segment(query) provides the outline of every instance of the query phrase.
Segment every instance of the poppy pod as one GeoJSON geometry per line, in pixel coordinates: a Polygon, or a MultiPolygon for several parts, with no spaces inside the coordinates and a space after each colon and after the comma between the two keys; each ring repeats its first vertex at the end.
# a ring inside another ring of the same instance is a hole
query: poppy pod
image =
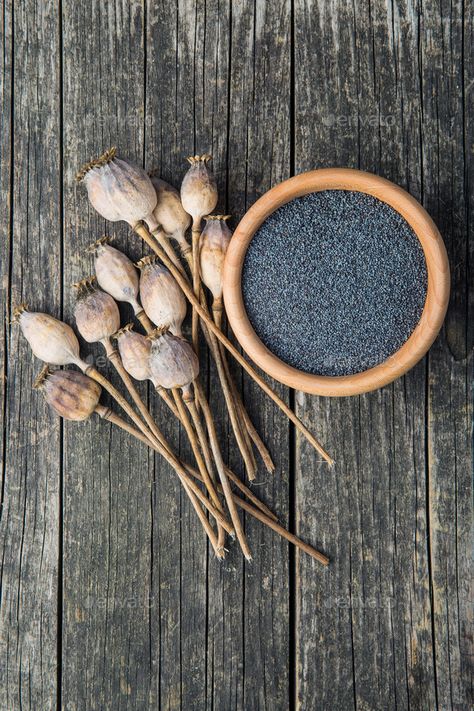
{"type": "Polygon", "coordinates": [[[41,390],[47,403],[62,417],[69,420],[80,421],[88,419],[93,413],[98,405],[101,393],[101,388],[94,380],[79,372],[71,370],[59,370],[51,372],[46,365],[36,380],[33,387],[41,390]]]}
{"type": "Polygon", "coordinates": [[[105,235],[89,247],[88,251],[94,254],[94,266],[98,285],[117,301],[129,303],[132,307],[135,313],[141,309],[138,299],[139,283],[139,278],[137,270],[133,262],[122,252],[109,244],[114,239],[105,235]]]}
{"type": "Polygon", "coordinates": [[[18,323],[35,356],[41,360],[59,366],[69,364],[75,364],[82,369],[88,366],[80,359],[80,348],[78,340],[73,330],[70,326],[47,314],[36,312],[30,312],[25,304],[21,304],[14,309],[13,316],[13,321],[18,323]]]}
{"type": "Polygon", "coordinates": [[[212,158],[209,154],[190,156],[187,160],[191,165],[184,177],[181,186],[181,200],[184,210],[192,216],[194,224],[199,224],[201,219],[206,215],[213,211],[217,203],[218,195],[215,178],[208,165],[212,158]]]}
{"type": "Polygon", "coordinates": [[[193,397],[190,386],[199,374],[199,361],[192,347],[185,339],[177,337],[165,329],[157,329],[148,336],[151,342],[151,348],[149,361],[151,374],[161,386],[167,389],[182,388],[184,397],[193,397]]]}
{"type": "Polygon", "coordinates": [[[135,379],[139,381],[143,381],[151,379],[149,360],[151,348],[151,341],[145,336],[134,331],[132,324],[128,324],[115,334],[116,341],[123,364],[128,373],[135,379]]]}
{"type": "Polygon", "coordinates": [[[73,285],[77,290],[77,298],[74,310],[77,328],[84,339],[90,343],[107,341],[120,327],[120,315],[117,304],[109,294],[97,288],[95,277],[88,277],[73,285]]]}
{"type": "Polygon", "coordinates": [[[181,336],[182,323],[186,315],[187,304],[183,292],[167,268],[162,265],[155,257],[149,256],[140,260],[137,265],[141,269],[140,280],[140,299],[146,313],[156,326],[169,328],[172,334],[181,336]]]}
{"type": "Polygon", "coordinates": [[[162,227],[165,232],[176,239],[181,247],[181,241],[187,230],[191,225],[191,217],[185,210],[182,205],[179,192],[172,186],[163,180],[151,173],[150,178],[155,189],[157,197],[157,203],[154,212],[155,219],[162,227]]]}
{"type": "Polygon", "coordinates": [[[232,234],[226,222],[230,217],[230,215],[205,216],[206,224],[201,234],[200,245],[200,267],[202,280],[215,299],[221,299],[223,291],[223,283],[222,279],[225,256],[231,239],[232,234]]]}
{"type": "Polygon", "coordinates": [[[127,222],[133,227],[142,220],[149,221],[151,225],[157,226],[152,214],[157,202],[155,190],[147,173],[139,166],[129,161],[117,157],[115,148],[111,148],[99,157],[86,164],[77,174],[76,178],[79,182],[83,182],[87,189],[90,202],[100,215],[113,222],[123,220],[127,222]]]}

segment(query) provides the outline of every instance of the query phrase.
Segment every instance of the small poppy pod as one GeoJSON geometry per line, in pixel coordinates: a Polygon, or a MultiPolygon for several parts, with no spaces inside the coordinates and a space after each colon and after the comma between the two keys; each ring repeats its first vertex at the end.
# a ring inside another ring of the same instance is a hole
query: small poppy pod
{"type": "Polygon", "coordinates": [[[199,222],[206,215],[212,212],[216,206],[218,199],[218,195],[215,177],[207,164],[211,161],[212,157],[208,154],[187,157],[190,167],[184,177],[181,186],[181,200],[184,210],[191,215],[195,223],[199,222]]]}
{"type": "Polygon", "coordinates": [[[129,303],[136,314],[141,308],[138,300],[139,278],[135,265],[123,252],[110,245],[112,238],[104,236],[87,249],[94,254],[94,263],[97,282],[102,289],[109,294],[117,301],[129,303]]]}
{"type": "Polygon", "coordinates": [[[201,234],[200,245],[200,267],[202,280],[206,286],[211,292],[214,298],[218,299],[222,297],[223,287],[222,277],[225,257],[231,238],[232,234],[226,222],[230,217],[230,215],[205,216],[206,224],[201,234]]]}
{"type": "Polygon", "coordinates": [[[86,364],[80,359],[80,348],[78,340],[72,328],[68,325],[48,314],[28,311],[26,304],[21,304],[13,310],[13,321],[18,323],[35,356],[41,360],[59,366],[70,364],[76,364],[82,369],[86,364]]]}
{"type": "Polygon", "coordinates": [[[120,314],[117,304],[110,295],[96,287],[96,277],[88,277],[73,285],[77,290],[77,297],[74,312],[77,328],[84,339],[90,343],[105,341],[111,337],[120,327],[120,314]]]}
{"type": "Polygon", "coordinates": [[[191,345],[184,339],[173,335],[167,330],[157,329],[148,336],[151,342],[151,348],[149,361],[151,374],[158,384],[167,389],[174,388],[182,388],[184,394],[192,396],[190,386],[199,374],[199,361],[191,345]]]}
{"type": "Polygon", "coordinates": [[[191,217],[183,208],[178,190],[163,180],[151,173],[150,178],[155,189],[157,197],[157,203],[153,213],[156,220],[167,234],[174,236],[178,239],[178,236],[183,236],[191,224],[191,217]]]}
{"type": "Polygon", "coordinates": [[[155,190],[145,170],[130,161],[118,158],[116,154],[116,148],[111,148],[98,158],[91,161],[81,168],[76,177],[77,181],[84,183],[87,189],[90,202],[100,215],[113,222],[123,220],[127,222],[133,227],[142,220],[155,222],[152,214],[156,204],[156,195],[155,190]]]}
{"type": "Polygon", "coordinates": [[[63,418],[75,421],[83,421],[90,417],[99,403],[101,388],[95,381],[80,372],[69,370],[59,370],[52,372],[45,366],[36,380],[33,387],[41,390],[47,403],[63,418]]]}
{"type": "Polygon", "coordinates": [[[185,297],[180,287],[167,268],[162,265],[155,257],[149,256],[140,260],[137,265],[141,269],[140,280],[140,299],[146,314],[157,327],[168,327],[172,334],[181,336],[182,323],[186,315],[187,305],[185,297]]]}
{"type": "Polygon", "coordinates": [[[117,332],[114,337],[117,341],[118,349],[124,366],[127,371],[135,380],[142,381],[151,379],[149,360],[151,348],[151,341],[145,336],[133,330],[133,324],[128,324],[117,332]]]}

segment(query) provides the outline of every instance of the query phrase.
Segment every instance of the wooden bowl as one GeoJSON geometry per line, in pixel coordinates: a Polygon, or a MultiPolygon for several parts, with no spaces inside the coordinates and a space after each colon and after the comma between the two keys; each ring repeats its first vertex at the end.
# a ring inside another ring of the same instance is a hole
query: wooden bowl
{"type": "Polygon", "coordinates": [[[311,171],[286,180],[264,194],[248,211],[239,224],[232,238],[226,257],[224,271],[224,297],[227,314],[232,328],[243,349],[260,368],[275,379],[292,388],[313,394],[332,396],[343,396],[359,394],[379,388],[394,380],[412,368],[426,353],[435,339],[443,322],[449,299],[450,277],[448,259],[442,238],[434,223],[422,206],[404,190],[387,180],[372,174],[352,169],[332,168],[311,171]],[[247,249],[255,233],[270,214],[287,202],[310,193],[325,190],[348,190],[366,193],[390,205],[407,221],[417,236],[423,248],[427,267],[428,281],[426,301],[420,320],[408,340],[389,358],[377,366],[356,374],[341,376],[323,376],[306,373],[283,362],[264,345],[255,332],[245,310],[241,287],[242,268],[247,249]]]}

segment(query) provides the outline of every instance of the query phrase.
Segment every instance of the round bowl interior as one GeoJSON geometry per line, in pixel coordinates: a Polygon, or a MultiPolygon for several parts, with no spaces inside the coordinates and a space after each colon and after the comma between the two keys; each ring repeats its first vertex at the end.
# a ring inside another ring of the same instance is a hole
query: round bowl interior
{"type": "Polygon", "coordinates": [[[225,306],[231,327],[243,349],[258,366],[273,378],[292,388],[313,394],[332,396],[354,395],[380,388],[408,371],[424,356],[437,336],[443,322],[449,298],[450,276],[446,250],[441,236],[434,223],[422,206],[404,190],[387,180],[372,174],[353,169],[334,168],[316,170],[301,174],[281,183],[262,196],[248,211],[239,224],[232,238],[226,257],[224,271],[224,294],[225,306]],[[428,280],[426,300],[420,320],[411,335],[399,350],[377,366],[356,374],[341,376],[320,376],[301,371],[282,361],[265,346],[252,327],[245,309],[241,286],[242,270],[247,249],[255,233],[270,214],[287,202],[310,193],[324,190],[348,190],[366,193],[390,205],[408,222],[420,241],[426,261],[428,280]]]}

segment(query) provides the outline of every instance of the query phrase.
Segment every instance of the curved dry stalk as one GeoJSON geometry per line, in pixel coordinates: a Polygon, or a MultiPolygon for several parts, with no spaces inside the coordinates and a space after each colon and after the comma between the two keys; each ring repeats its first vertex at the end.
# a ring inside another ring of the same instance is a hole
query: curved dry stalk
{"type": "MultiPolygon", "coordinates": [[[[217,509],[222,510],[222,506],[207,468],[202,455],[199,442],[182,399],[181,392],[177,389],[173,389],[172,392],[179,415],[180,420],[186,430],[199,471],[205,486],[211,498],[217,509]]],[[[224,529],[218,525],[218,531],[217,546],[220,550],[224,550],[225,538],[224,529]]]]}
{"type": "Polygon", "coordinates": [[[242,400],[239,392],[232,376],[224,350],[219,343],[221,351],[224,365],[233,396],[245,425],[245,428],[250,438],[253,442],[266,468],[269,473],[274,473],[275,469],[275,465],[267,448],[260,436],[252,421],[242,400]]]}
{"type": "MultiPolygon", "coordinates": [[[[329,560],[326,556],[302,541],[296,536],[277,523],[274,516],[270,517],[256,507],[246,502],[236,495],[232,493],[232,498],[236,505],[270,528],[297,547],[324,565],[328,565],[329,560]]],[[[118,416],[113,414],[106,417],[98,412],[99,409],[107,410],[104,406],[99,406],[96,410],[99,414],[123,429],[153,449],[154,448],[146,437],[139,431],[135,429],[118,416]]],[[[184,464],[186,472],[200,481],[200,474],[191,466],[184,464]]]]}
{"type": "Polygon", "coordinates": [[[246,360],[238,350],[218,328],[211,317],[207,313],[181,273],[175,266],[172,260],[170,260],[164,251],[157,243],[143,224],[139,223],[134,226],[134,231],[147,243],[173,275],[191,304],[208,327],[237,361],[260,387],[275,403],[302,434],[313,447],[325,460],[329,465],[333,465],[334,461],[318,441],[293,412],[246,360]]]}
{"type": "MultiPolygon", "coordinates": [[[[252,558],[239,516],[232,498],[232,493],[227,476],[218,440],[213,417],[207,399],[198,379],[196,379],[193,384],[197,390],[208,433],[214,460],[234,528],[243,553],[246,559],[250,561],[252,558]]],[[[194,401],[185,404],[193,410],[197,410],[194,401]]],[[[194,420],[196,413],[192,414],[194,420]]]]}

